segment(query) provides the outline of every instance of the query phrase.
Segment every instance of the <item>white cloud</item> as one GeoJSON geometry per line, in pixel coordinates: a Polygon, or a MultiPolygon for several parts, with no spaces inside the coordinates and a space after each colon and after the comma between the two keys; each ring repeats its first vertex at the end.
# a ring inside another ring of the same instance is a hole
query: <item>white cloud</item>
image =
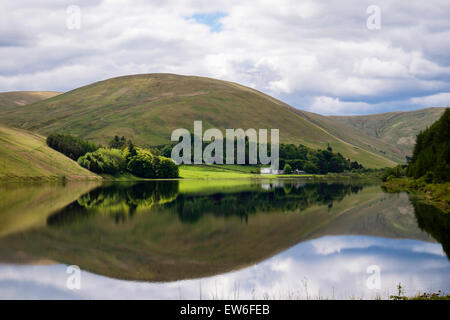
{"type": "Polygon", "coordinates": [[[366,29],[367,9],[371,1],[361,1],[356,4],[352,1],[304,1],[284,0],[276,2],[262,0],[245,3],[238,1],[177,0],[167,1],[120,0],[76,1],[27,1],[17,2],[1,2],[0,7],[0,91],[27,89],[69,90],[81,85],[111,77],[127,74],[153,72],[167,72],[201,75],[239,82],[279,97],[284,97],[296,107],[305,108],[304,101],[316,101],[310,107],[311,111],[341,113],[351,112],[384,111],[397,108],[389,101],[398,100],[404,107],[412,104],[411,97],[434,95],[450,91],[450,59],[448,55],[450,47],[450,2],[442,0],[432,0],[428,3],[379,1],[382,17],[381,30],[373,31],[366,29]],[[67,5],[80,5],[82,16],[82,27],[79,31],[66,29],[67,5]],[[210,14],[219,16],[220,29],[216,30],[193,18],[197,14],[210,14]],[[333,110],[324,105],[333,104],[333,110]]]}
{"type": "Polygon", "coordinates": [[[411,102],[425,106],[430,107],[450,106],[450,92],[445,92],[437,94],[428,96],[413,98],[412,97],[411,102]]]}
{"type": "Polygon", "coordinates": [[[372,111],[373,107],[369,104],[362,102],[344,102],[339,100],[339,98],[334,98],[323,96],[315,97],[312,105],[308,107],[309,110],[323,114],[329,115],[344,114],[353,114],[364,113],[372,111]]]}
{"type": "Polygon", "coordinates": [[[362,76],[366,76],[378,78],[401,78],[409,76],[407,66],[404,65],[397,61],[386,61],[373,57],[369,58],[364,58],[355,62],[354,69],[354,73],[358,74],[362,76]]]}

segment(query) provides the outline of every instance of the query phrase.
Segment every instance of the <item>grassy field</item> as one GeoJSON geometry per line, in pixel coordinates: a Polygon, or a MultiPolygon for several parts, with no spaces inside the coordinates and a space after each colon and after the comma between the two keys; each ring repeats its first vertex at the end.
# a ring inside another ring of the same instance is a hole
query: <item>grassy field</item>
{"type": "Polygon", "coordinates": [[[331,180],[329,181],[356,179],[375,180],[379,179],[376,173],[355,173],[347,172],[341,173],[315,174],[281,174],[283,175],[267,174],[261,175],[259,173],[260,167],[256,166],[226,165],[180,165],[180,178],[185,179],[213,180],[212,179],[218,180],[225,179],[225,180],[240,179],[291,179],[298,178],[320,180],[331,180]]]}
{"type": "Polygon", "coordinates": [[[236,169],[233,168],[233,166],[227,166],[223,168],[221,166],[207,165],[181,165],[179,170],[181,178],[188,179],[230,179],[249,178],[253,178],[259,176],[259,175],[248,173],[241,170],[240,166],[236,169]]]}
{"type": "Polygon", "coordinates": [[[194,120],[202,120],[204,129],[215,127],[222,130],[228,128],[269,128],[280,129],[280,142],[303,144],[315,149],[326,148],[329,143],[336,152],[340,152],[345,156],[361,163],[367,167],[379,168],[393,166],[394,162],[381,154],[346,141],[300,114],[295,109],[284,103],[260,92],[234,83],[207,78],[190,76],[181,76],[170,74],[149,74],[114,78],[82,87],[46,100],[28,105],[24,108],[0,109],[0,121],[45,135],[55,131],[63,131],[83,138],[102,143],[109,141],[114,135],[125,136],[141,146],[158,145],[170,142],[171,133],[174,129],[181,128],[193,129],[194,120]]]}
{"type": "Polygon", "coordinates": [[[0,126],[0,181],[32,181],[77,180],[99,180],[102,178],[95,174],[81,167],[74,161],[47,146],[44,137],[23,130],[0,126]]]}
{"type": "Polygon", "coordinates": [[[267,174],[261,175],[259,173],[260,167],[256,166],[226,165],[180,165],[180,178],[189,179],[265,179],[280,179],[301,178],[324,177],[326,175],[300,174],[281,175],[267,174]]]}
{"type": "MultiPolygon", "coordinates": [[[[101,174],[104,181],[138,181],[161,180],[196,180],[200,181],[200,184],[204,184],[204,181],[216,181],[222,185],[223,180],[233,181],[240,180],[271,179],[313,178],[328,178],[332,179],[339,178],[344,178],[348,176],[345,174],[335,174],[321,175],[305,174],[297,175],[293,174],[289,175],[277,175],[267,174],[263,175],[259,174],[259,167],[255,166],[225,165],[181,165],[179,168],[179,179],[147,179],[138,177],[128,172],[113,175],[107,174],[101,174]]],[[[360,176],[355,174],[347,177],[352,178],[360,176]]]]}

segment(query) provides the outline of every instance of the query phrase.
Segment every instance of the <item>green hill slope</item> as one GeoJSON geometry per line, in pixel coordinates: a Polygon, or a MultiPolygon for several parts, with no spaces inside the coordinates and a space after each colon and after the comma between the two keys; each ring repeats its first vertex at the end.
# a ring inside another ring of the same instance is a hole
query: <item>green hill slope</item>
{"type": "Polygon", "coordinates": [[[415,142],[417,134],[435,122],[444,112],[445,108],[429,108],[420,110],[405,112],[394,112],[361,116],[337,116],[325,117],[317,115],[312,115],[316,120],[321,122],[323,126],[345,140],[385,156],[395,161],[405,162],[405,156],[411,156],[415,142]]]}
{"type": "Polygon", "coordinates": [[[227,128],[279,128],[281,142],[304,144],[312,148],[325,148],[328,143],[338,152],[369,167],[380,167],[393,166],[394,162],[381,155],[361,147],[352,145],[298,114],[295,109],[286,104],[260,92],[234,83],[201,77],[175,75],[171,74],[145,74],[115,78],[88,85],[43,101],[37,102],[25,107],[0,111],[0,121],[45,135],[55,131],[62,131],[105,144],[113,135],[126,136],[142,146],[169,143],[172,130],[179,128],[185,128],[192,130],[194,120],[202,120],[204,129],[214,127],[223,130],[227,128]]]}
{"type": "Polygon", "coordinates": [[[11,109],[18,106],[22,106],[42,100],[50,98],[60,94],[59,92],[49,91],[15,91],[13,92],[0,92],[0,110],[11,109]]]}
{"type": "Polygon", "coordinates": [[[81,167],[75,162],[58,152],[50,148],[46,145],[44,137],[39,135],[22,130],[5,127],[0,125],[0,181],[19,180],[58,180],[64,177],[69,180],[101,179],[100,177],[89,171],[81,167]]]}

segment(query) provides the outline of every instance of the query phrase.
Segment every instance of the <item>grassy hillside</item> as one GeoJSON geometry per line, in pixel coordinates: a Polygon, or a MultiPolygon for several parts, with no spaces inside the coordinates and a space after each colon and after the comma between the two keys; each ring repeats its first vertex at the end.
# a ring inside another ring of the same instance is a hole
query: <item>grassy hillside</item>
{"type": "Polygon", "coordinates": [[[0,110],[8,110],[18,106],[24,106],[28,104],[53,97],[60,94],[59,92],[49,91],[15,91],[13,92],[0,92],[0,110]]]}
{"type": "Polygon", "coordinates": [[[102,179],[93,173],[81,167],[75,162],[58,152],[50,148],[46,145],[45,140],[42,136],[19,129],[15,129],[0,125],[0,181],[19,180],[58,180],[64,177],[68,180],[97,179],[102,179]]]}
{"type": "Polygon", "coordinates": [[[394,112],[361,116],[341,116],[323,117],[319,116],[315,117],[318,121],[323,121],[323,125],[328,129],[334,133],[341,134],[345,140],[363,147],[368,148],[385,156],[396,161],[405,162],[405,156],[411,156],[415,142],[416,136],[419,132],[425,129],[439,119],[446,108],[430,108],[413,111],[405,112],[394,112]]]}
{"type": "Polygon", "coordinates": [[[183,76],[168,74],[145,74],[115,78],[95,83],[22,108],[0,110],[0,120],[19,127],[37,132],[44,135],[57,131],[74,134],[80,137],[106,143],[113,135],[126,136],[142,146],[169,143],[172,130],[179,128],[185,128],[192,130],[194,120],[202,120],[204,129],[212,127],[221,129],[232,128],[279,128],[281,142],[301,143],[315,149],[326,147],[328,143],[338,152],[369,167],[383,167],[395,165],[392,161],[383,156],[353,145],[336,136],[297,113],[295,109],[269,96],[255,90],[234,83],[201,77],[183,76]]]}

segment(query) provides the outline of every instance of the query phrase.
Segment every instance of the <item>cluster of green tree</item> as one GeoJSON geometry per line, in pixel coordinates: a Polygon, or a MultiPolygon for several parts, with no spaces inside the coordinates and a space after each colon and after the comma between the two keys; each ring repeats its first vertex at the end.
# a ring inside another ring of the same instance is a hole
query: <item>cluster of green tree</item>
{"type": "Polygon", "coordinates": [[[54,149],[77,161],[83,167],[95,173],[102,174],[111,174],[113,175],[125,172],[129,172],[139,177],[148,178],[175,178],[179,177],[178,166],[170,159],[166,157],[154,155],[147,149],[136,147],[131,141],[127,141],[123,135],[120,139],[117,135],[109,144],[109,148],[104,148],[71,135],[51,134],[47,139],[47,144],[54,149]]]}
{"type": "Polygon", "coordinates": [[[123,149],[109,149],[101,148],[93,152],[88,153],[78,159],[78,163],[89,170],[99,174],[103,173],[112,174],[122,173],[127,171],[139,177],[148,178],[177,178],[179,174],[178,166],[170,159],[165,157],[153,155],[149,150],[135,146],[129,141],[128,146],[123,149]]]}
{"type": "MultiPolygon", "coordinates": [[[[307,173],[316,173],[325,174],[329,172],[336,173],[353,170],[359,170],[364,169],[362,165],[356,161],[351,161],[350,159],[346,159],[342,154],[333,152],[332,148],[329,146],[324,150],[314,150],[303,145],[285,144],[280,144],[279,150],[280,168],[283,168],[286,173],[290,173],[296,170],[304,171],[307,173]]],[[[163,156],[167,157],[171,157],[173,145],[161,145],[156,147],[163,156]]],[[[249,144],[246,138],[245,147],[245,159],[248,161],[249,144]]],[[[234,149],[235,159],[237,156],[237,145],[235,142],[234,149]]],[[[270,145],[268,145],[266,149],[270,151],[270,145]]],[[[224,158],[226,158],[226,150],[224,150],[224,158]]]]}
{"type": "Polygon", "coordinates": [[[332,148],[329,146],[324,150],[314,150],[303,145],[285,144],[280,144],[280,167],[284,168],[284,171],[288,173],[294,170],[301,170],[310,173],[316,173],[325,174],[329,172],[338,173],[350,170],[356,170],[363,169],[363,166],[356,161],[351,161],[350,159],[346,159],[342,154],[333,152],[332,148]]]}
{"type": "MultiPolygon", "coordinates": [[[[164,145],[153,146],[152,149],[155,152],[160,154],[166,157],[171,157],[172,150],[174,146],[173,144],[162,144],[164,145]]],[[[249,140],[246,135],[245,142],[245,158],[247,162],[249,158],[249,140]]],[[[234,163],[237,163],[238,155],[237,138],[234,141],[234,147],[233,151],[234,157],[234,163]]],[[[194,141],[195,135],[191,133],[191,148],[192,152],[191,153],[191,162],[195,161],[194,160],[194,141]]],[[[224,146],[223,153],[222,163],[226,163],[227,154],[227,150],[225,146],[225,141],[223,141],[222,144],[224,146]]],[[[202,151],[210,143],[208,142],[202,141],[202,151]]],[[[270,155],[270,145],[267,145],[267,149],[270,155]]],[[[215,156],[215,152],[213,152],[212,155],[215,156]]]]}
{"type": "Polygon", "coordinates": [[[93,152],[100,148],[100,146],[76,137],[71,135],[53,133],[47,137],[46,141],[48,146],[72,159],[76,161],[80,157],[84,155],[88,152],[93,152]]]}
{"type": "Polygon", "coordinates": [[[114,174],[124,172],[126,168],[126,161],[122,150],[118,149],[113,149],[101,148],[93,152],[89,152],[82,156],[78,158],[78,163],[83,167],[93,172],[100,174],[104,173],[109,174],[114,174]]]}
{"type": "Polygon", "coordinates": [[[427,179],[437,183],[441,182],[450,181],[450,108],[447,108],[439,120],[438,120],[428,128],[417,135],[416,142],[411,160],[408,166],[407,175],[416,179],[425,176],[427,179]]]}
{"type": "Polygon", "coordinates": [[[390,168],[386,168],[382,174],[381,177],[382,181],[385,181],[383,182],[389,181],[394,178],[398,178],[406,176],[407,170],[407,166],[405,165],[397,165],[396,167],[390,168]]]}
{"type": "Polygon", "coordinates": [[[120,139],[117,135],[108,143],[108,145],[110,148],[119,149],[123,149],[128,145],[129,141],[128,142],[124,136],[123,135],[120,139]]]}

